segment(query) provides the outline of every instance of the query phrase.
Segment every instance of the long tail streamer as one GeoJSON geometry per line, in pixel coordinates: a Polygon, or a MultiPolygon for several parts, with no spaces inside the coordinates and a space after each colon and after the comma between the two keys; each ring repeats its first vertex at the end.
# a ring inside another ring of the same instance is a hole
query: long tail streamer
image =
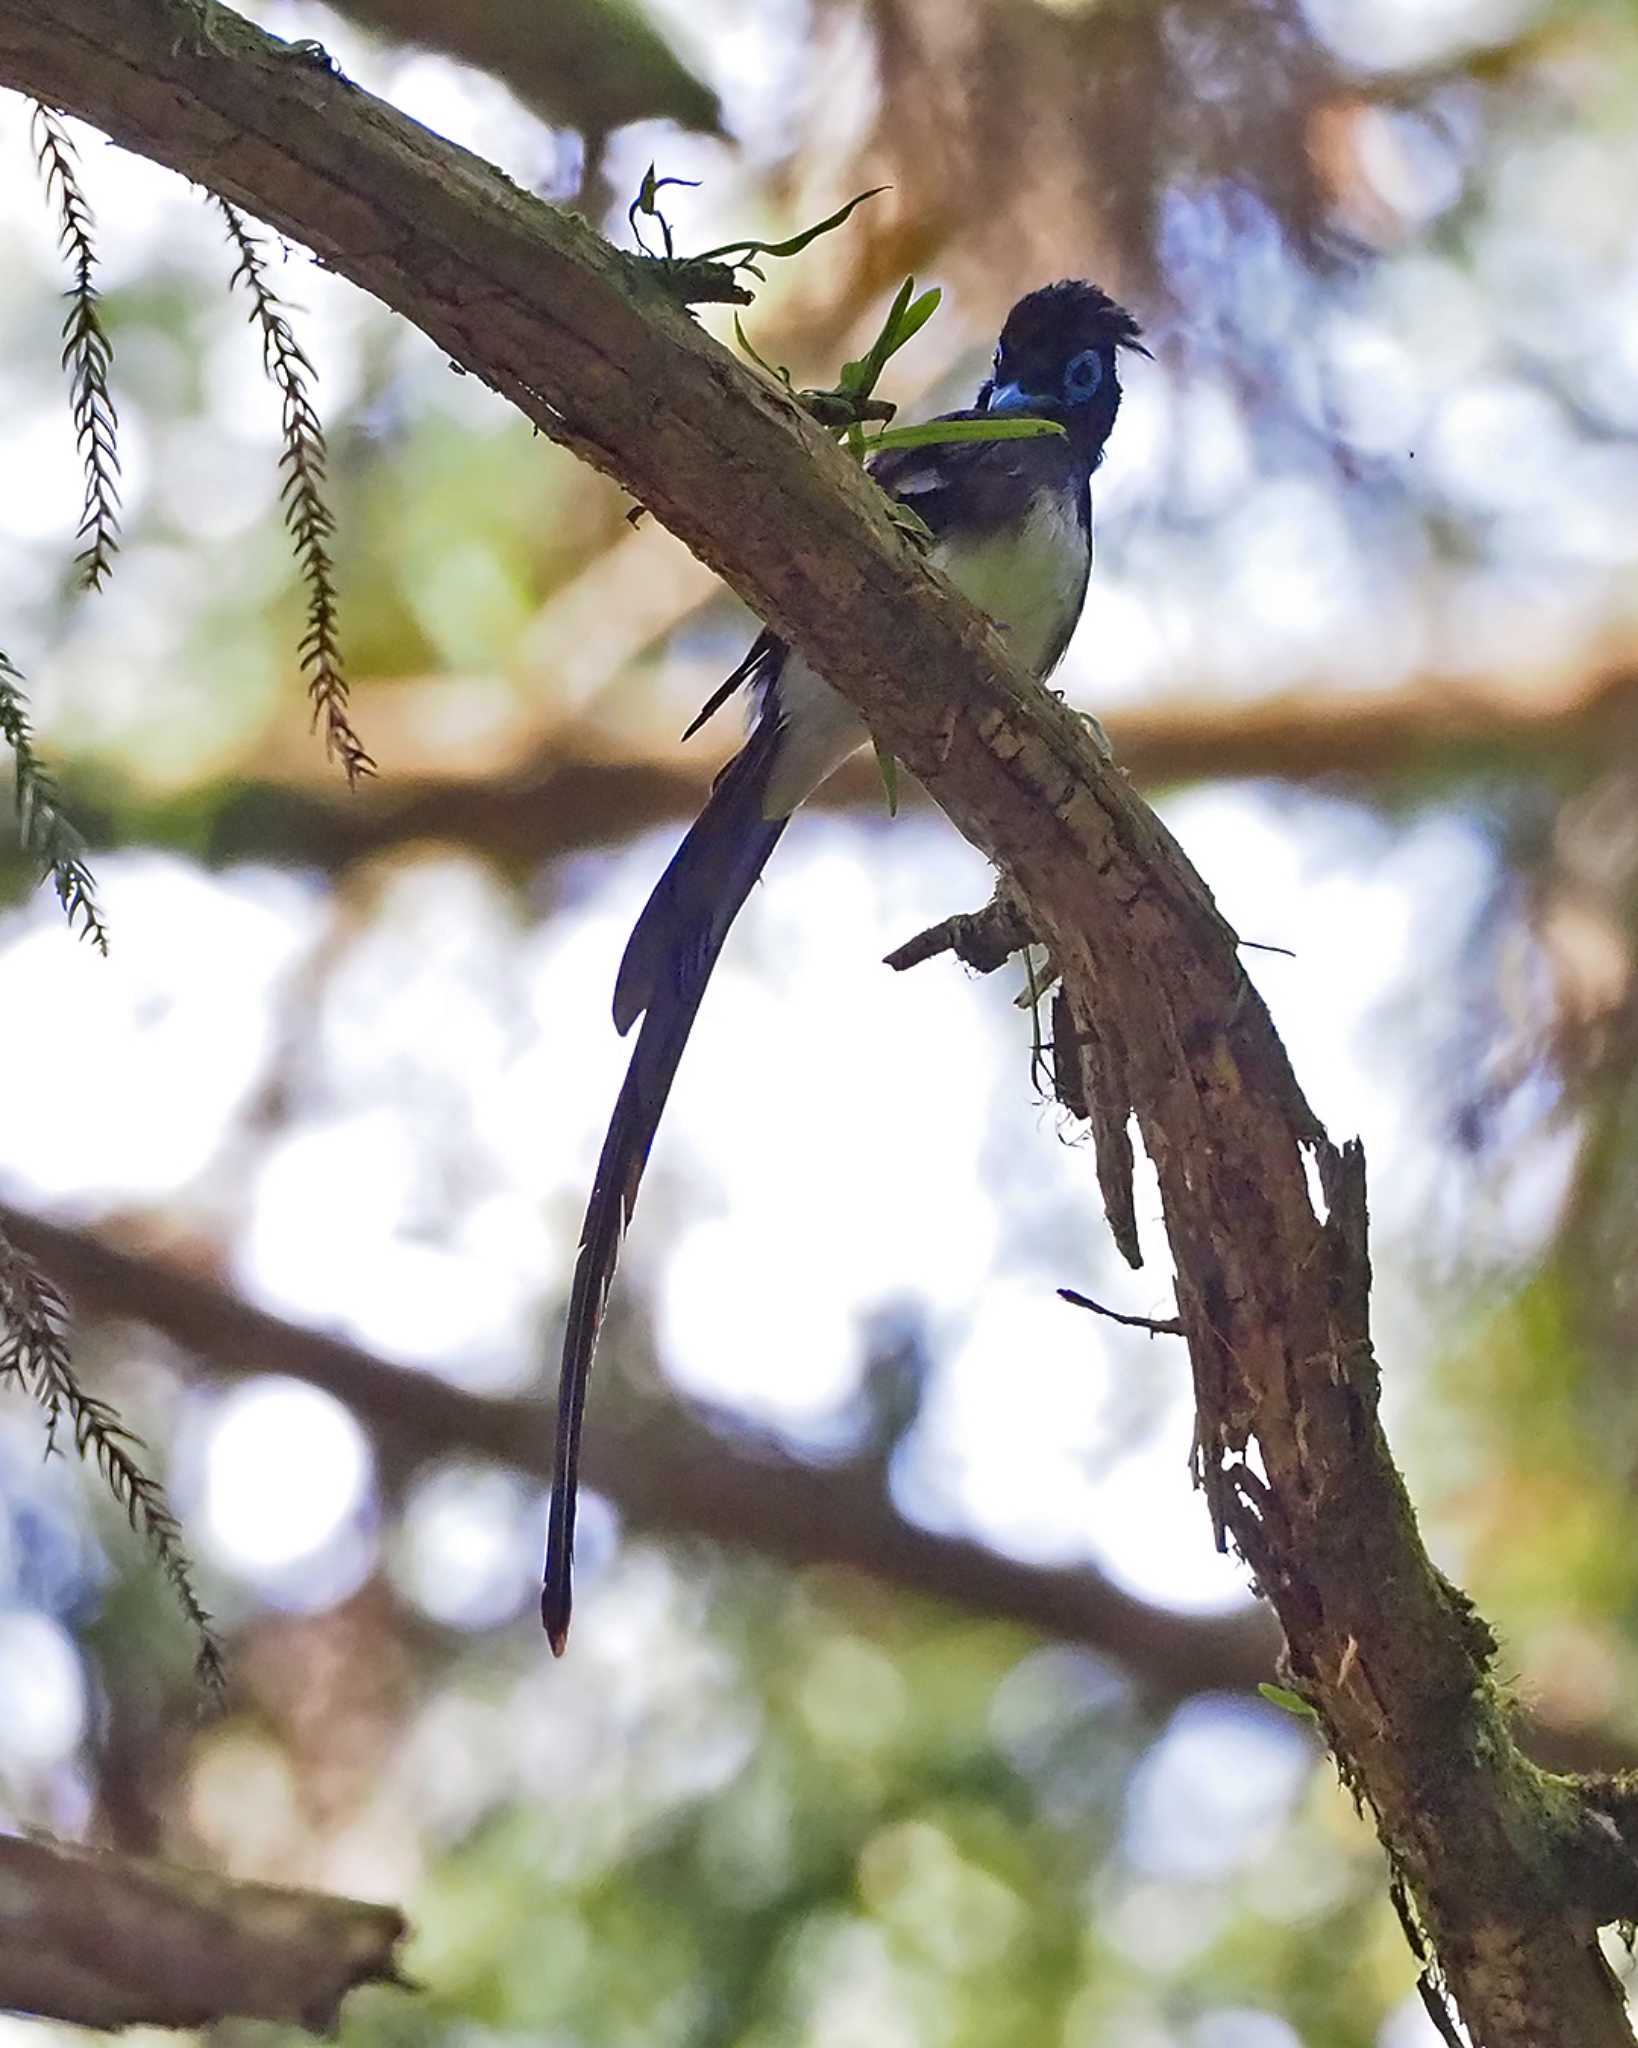
{"type": "Polygon", "coordinates": [[[564,1653],[572,1605],[572,1566],[580,1444],[590,1366],[619,1254],[658,1124],[713,969],[730,927],[782,834],[785,821],[763,818],[763,798],[773,763],[777,727],[768,720],[720,776],[706,805],[656,887],[631,937],[618,977],[614,1008],[617,1026],[625,1032],[640,1014],[643,1020],[601,1153],[586,1213],[571,1291],[561,1366],[553,1479],[541,1613],[555,1655],[564,1653]]]}

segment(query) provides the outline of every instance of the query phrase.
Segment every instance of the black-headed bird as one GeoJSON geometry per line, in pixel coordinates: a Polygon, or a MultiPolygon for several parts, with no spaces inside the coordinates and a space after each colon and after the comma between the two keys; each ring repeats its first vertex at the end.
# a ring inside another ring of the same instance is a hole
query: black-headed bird
{"type": "MultiPolygon", "coordinates": [[[[589,1369],[621,1242],[679,1062],[725,936],[797,807],[870,737],[857,712],[783,640],[766,630],[689,729],[690,734],[739,686],[751,690],[754,709],[747,744],[722,772],[636,923],[617,975],[612,1014],[621,1034],[643,1021],[596,1170],[572,1285],[562,1359],[542,1617],[554,1651],[561,1654],[568,1632],[579,1449],[589,1369]]],[[[1056,423],[1064,432],[1026,438],[953,442],[886,451],[869,465],[880,487],[918,513],[932,536],[928,559],[1002,628],[1014,656],[1040,680],[1058,665],[1082,611],[1092,559],[1090,486],[1120,405],[1117,350],[1143,350],[1136,321],[1097,286],[1069,279],[1031,292],[1012,308],[973,408],[940,417],[949,421],[1028,415],[1056,423]]]]}

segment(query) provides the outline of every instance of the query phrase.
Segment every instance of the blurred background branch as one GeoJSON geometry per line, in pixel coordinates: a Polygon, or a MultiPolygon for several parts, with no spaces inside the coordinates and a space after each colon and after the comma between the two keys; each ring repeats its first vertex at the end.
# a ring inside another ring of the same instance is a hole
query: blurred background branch
{"type": "MultiPolygon", "coordinates": [[[[632,1531],[682,1534],[764,1554],[792,1566],[838,1567],[879,1579],[905,1592],[1087,1646],[1114,1657],[1162,1704],[1199,1692],[1250,1690],[1272,1674],[1277,1636],[1264,1612],[1249,1606],[1232,1616],[1189,1619],[1129,1596],[1093,1569],[1051,1571],[1008,1559],[982,1546],[919,1528],[896,1510],[889,1490],[885,1451],[818,1468],[783,1451],[777,1441],[711,1425],[653,1396],[587,1448],[587,1481],[610,1499],[632,1531]]],[[[279,1373],[307,1381],[346,1404],[378,1443],[383,1481],[401,1491],[419,1466],[459,1451],[499,1461],[544,1481],[549,1471],[550,1411],[541,1398],[483,1399],[375,1358],[359,1347],[267,1314],[173,1257],[140,1254],[6,1207],[0,1224],[69,1295],[86,1320],[145,1323],[190,1353],[211,1374],[279,1373]]]]}
{"type": "Polygon", "coordinates": [[[0,1836],[0,2000],[7,2009],[110,2031],[137,2025],[187,2029],[237,2016],[282,2022],[319,2034],[334,2034],[343,1997],[362,1982],[399,1982],[392,1952],[406,1930],[396,1909],[258,1885],[234,1884],[204,1873],[0,1836]]]}
{"type": "MultiPolygon", "coordinates": [[[[910,1594],[1097,1651],[1123,1666],[1157,1705],[1222,1691],[1251,1691],[1272,1677],[1279,1635],[1260,1606],[1218,1617],[1188,1617],[1130,1596],[1092,1567],[1052,1571],[916,1525],[895,1508],[885,1451],[817,1468],[723,1417],[705,1419],[653,1394],[587,1449],[587,1477],[633,1532],[682,1535],[759,1553],[793,1567],[841,1567],[910,1594]]],[[[88,1324],[144,1323],[182,1349],[210,1376],[278,1373],[308,1382],[346,1404],[378,1446],[383,1483],[401,1494],[420,1466],[463,1451],[547,1479],[550,1418],[539,1399],[481,1398],[374,1358],[358,1346],[269,1315],[175,1255],[137,1252],[8,1207],[0,1207],[0,1226],[42,1266],[88,1324]]],[[[1522,1729],[1529,1753],[1553,1769],[1586,1771],[1630,1770],[1635,1751],[1596,1728],[1536,1723],[1522,1729]]]]}
{"type": "MultiPolygon", "coordinates": [[[[197,813],[186,819],[186,841],[215,863],[257,858],[337,867],[396,846],[430,840],[459,845],[511,866],[620,843],[657,825],[694,816],[727,754],[706,740],[682,754],[672,741],[640,755],[590,724],[541,731],[543,720],[522,710],[501,729],[440,737],[460,682],[405,680],[361,691],[359,717],[371,732],[389,734],[397,772],[360,799],[334,788],[326,767],[288,733],[271,733],[260,773],[239,774],[199,793],[210,818],[202,844],[197,813]]],[[[1482,783],[1514,773],[1580,775],[1638,738],[1638,673],[1623,661],[1562,681],[1549,677],[1497,689],[1474,677],[1422,677],[1387,694],[1314,687],[1239,705],[1181,695],[1151,709],[1135,706],[1104,721],[1123,768],[1145,789],[1221,779],[1315,783],[1389,805],[1413,798],[1432,781],[1482,783]]],[[[168,797],[69,770],[72,807],[106,843],[176,845],[176,809],[168,797]]],[[[877,800],[880,777],[864,762],[848,764],[818,795],[817,803],[849,811],[877,800]]]]}

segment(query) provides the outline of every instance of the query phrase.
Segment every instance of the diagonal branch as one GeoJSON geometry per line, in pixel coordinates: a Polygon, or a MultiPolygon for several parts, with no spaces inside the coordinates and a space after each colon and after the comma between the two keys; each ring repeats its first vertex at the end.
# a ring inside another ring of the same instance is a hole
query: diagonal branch
{"type": "Polygon", "coordinates": [[[1309,1108],[1209,892],[1164,828],[1092,746],[1081,722],[1015,671],[996,632],[943,587],[897,533],[873,487],[782,392],[737,365],[646,277],[579,222],[531,202],[497,173],[218,8],[207,39],[192,0],[0,0],[0,80],[68,109],[255,212],[405,315],[549,434],[616,478],[805,653],[1000,872],[1058,964],[1086,1087],[1115,1089],[1102,1114],[1111,1134],[1131,1116],[1156,1169],[1198,1399],[1196,1472],[1220,1538],[1243,1551],[1286,1631],[1288,1682],[1311,1702],[1347,1781],[1373,1813],[1394,1874],[1470,2033],[1487,2048],[1631,2048],[1622,1994],[1595,1940],[1598,1923],[1638,1915],[1638,1872],[1606,1800],[1530,1766],[1512,1741],[1489,1632],[1428,1559],[1381,1427],[1369,1326],[1364,1161],[1357,1147],[1335,1148],[1309,1108]]]}

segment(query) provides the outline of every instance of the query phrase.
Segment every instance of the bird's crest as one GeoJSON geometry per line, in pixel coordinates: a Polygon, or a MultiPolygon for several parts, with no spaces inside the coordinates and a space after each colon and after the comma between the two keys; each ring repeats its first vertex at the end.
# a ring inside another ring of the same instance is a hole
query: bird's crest
{"type": "Polygon", "coordinates": [[[1064,279],[1031,292],[1014,304],[1000,336],[1002,353],[1014,357],[1074,347],[1122,346],[1147,356],[1137,319],[1099,287],[1083,280],[1064,279]]]}

